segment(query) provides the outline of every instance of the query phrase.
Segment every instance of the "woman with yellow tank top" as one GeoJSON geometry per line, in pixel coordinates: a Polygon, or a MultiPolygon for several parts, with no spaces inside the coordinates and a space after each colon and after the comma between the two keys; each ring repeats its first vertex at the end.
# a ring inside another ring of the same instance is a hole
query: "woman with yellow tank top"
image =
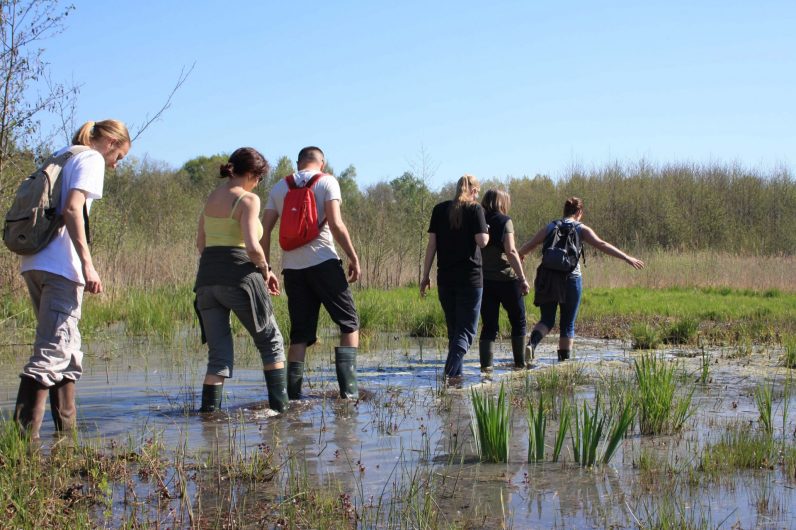
{"type": "Polygon", "coordinates": [[[212,412],[220,409],[224,379],[233,376],[234,352],[229,317],[231,311],[235,314],[253,338],[262,360],[270,407],[277,412],[285,411],[288,403],[283,339],[274,317],[270,295],[279,295],[279,282],[268,264],[259,241],[264,232],[259,219],[260,199],[252,191],[269,171],[268,161],[256,149],[245,147],[234,151],[228,162],[220,167],[220,177],[227,179],[210,194],[200,217],[197,238],[197,247],[201,255],[195,286],[196,299],[195,303],[202,329],[203,341],[208,343],[209,352],[207,369],[203,384],[200,412],[212,412]]]}

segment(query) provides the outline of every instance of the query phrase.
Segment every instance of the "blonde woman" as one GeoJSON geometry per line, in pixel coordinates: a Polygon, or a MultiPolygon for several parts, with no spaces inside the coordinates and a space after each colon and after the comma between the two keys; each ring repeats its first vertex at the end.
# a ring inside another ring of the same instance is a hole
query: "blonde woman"
{"type": "Polygon", "coordinates": [[[71,146],[65,147],[55,153],[56,157],[67,155],[60,177],[62,192],[58,212],[63,218],[64,224],[42,251],[21,258],[21,272],[31,297],[37,319],[37,327],[32,356],[22,370],[14,417],[21,429],[32,439],[38,439],[48,393],[56,432],[74,429],[76,425],[75,384],[82,374],[81,338],[78,328],[84,290],[95,295],[103,291],[102,281],[95,268],[88,244],[87,219],[93,200],[102,198],[105,169],[114,169],[131,148],[131,141],[127,128],[121,121],[109,120],[86,122],[74,135],[71,146]]]}
{"type": "Polygon", "coordinates": [[[428,231],[429,235],[419,293],[424,296],[431,283],[429,274],[435,257],[437,255],[437,278],[438,296],[445,315],[448,340],[448,352],[444,373],[447,378],[459,378],[462,374],[463,359],[474,339],[476,333],[483,288],[483,280],[481,250],[490,239],[483,209],[477,201],[480,188],[477,178],[471,175],[465,175],[458,180],[454,199],[437,204],[433,210],[428,231]]]}
{"type": "Polygon", "coordinates": [[[479,343],[479,355],[482,372],[492,371],[495,343],[499,330],[499,313],[501,305],[507,311],[511,327],[511,341],[514,363],[517,368],[525,367],[525,351],[526,317],[524,297],[530,290],[515,243],[512,219],[507,215],[511,205],[510,195],[502,190],[489,189],[484,195],[482,204],[489,229],[489,242],[482,250],[484,281],[481,309],[482,328],[479,343]]]}

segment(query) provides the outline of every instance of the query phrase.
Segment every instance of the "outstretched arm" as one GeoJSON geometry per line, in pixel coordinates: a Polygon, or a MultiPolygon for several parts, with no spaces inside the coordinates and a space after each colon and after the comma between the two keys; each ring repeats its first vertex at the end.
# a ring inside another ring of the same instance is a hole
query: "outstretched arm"
{"type": "Polygon", "coordinates": [[[585,225],[581,225],[581,236],[583,240],[602,252],[614,257],[621,259],[636,269],[642,269],[645,265],[643,261],[634,257],[630,256],[626,254],[616,247],[598,237],[596,233],[590,228],[585,225]]]}
{"type": "Polygon", "coordinates": [[[420,292],[421,296],[425,296],[427,290],[430,286],[430,272],[435,257],[437,245],[436,242],[436,233],[429,233],[429,237],[423,265],[423,273],[420,285],[420,292]]]}
{"type": "Polygon", "coordinates": [[[348,259],[348,282],[355,282],[360,276],[360,266],[358,258],[346,227],[342,219],[339,200],[327,200],[325,203],[325,213],[330,229],[335,240],[341,247],[348,259]]]}
{"type": "Polygon", "coordinates": [[[519,248],[518,253],[521,259],[523,258],[531,252],[535,248],[541,244],[544,240],[547,233],[547,227],[545,226],[538,231],[531,239],[526,242],[519,248]]]}

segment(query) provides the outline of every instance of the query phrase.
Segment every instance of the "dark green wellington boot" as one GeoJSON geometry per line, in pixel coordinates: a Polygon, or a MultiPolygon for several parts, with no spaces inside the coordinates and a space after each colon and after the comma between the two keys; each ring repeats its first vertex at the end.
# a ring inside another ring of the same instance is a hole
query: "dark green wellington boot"
{"type": "Polygon", "coordinates": [[[487,340],[479,340],[479,353],[481,372],[491,372],[493,369],[493,365],[495,342],[487,340]]]}
{"type": "Polygon", "coordinates": [[[358,400],[358,388],[356,376],[356,360],[357,348],[353,347],[335,347],[335,361],[337,377],[340,391],[340,397],[344,399],[349,399],[358,400]]]}
{"type": "Polygon", "coordinates": [[[561,362],[566,361],[570,359],[570,350],[565,350],[559,349],[558,352],[558,361],[561,362]]]}
{"type": "Polygon", "coordinates": [[[302,395],[301,389],[302,389],[304,371],[305,363],[302,361],[289,361],[287,364],[287,393],[290,400],[296,400],[301,399],[302,395]]]}
{"type": "Polygon", "coordinates": [[[202,388],[201,408],[198,411],[202,413],[208,413],[220,410],[223,391],[223,383],[212,385],[204,384],[202,388]]]}
{"type": "Polygon", "coordinates": [[[44,416],[48,392],[48,388],[30,377],[21,376],[19,389],[14,412],[14,420],[18,426],[21,433],[28,436],[30,440],[35,441],[40,439],[40,430],[44,416]]]}
{"type": "Polygon", "coordinates": [[[64,379],[49,389],[50,404],[52,417],[55,425],[56,432],[61,433],[71,431],[76,428],[76,416],[75,381],[68,379],[64,379]]]}
{"type": "Polygon", "coordinates": [[[527,345],[525,349],[525,361],[527,365],[530,365],[532,360],[535,358],[535,350],[536,348],[543,338],[542,334],[537,330],[533,330],[530,337],[527,345]]]}
{"type": "MultiPolygon", "coordinates": [[[[515,336],[511,337],[511,342],[514,364],[516,368],[522,368],[526,367],[525,350],[525,336],[524,335],[520,336],[515,336]]],[[[530,364],[530,358],[527,363],[530,364]]]]}
{"type": "Polygon", "coordinates": [[[282,413],[287,409],[289,401],[287,390],[287,373],[285,368],[269,370],[264,372],[268,393],[269,407],[276,412],[282,413]]]}

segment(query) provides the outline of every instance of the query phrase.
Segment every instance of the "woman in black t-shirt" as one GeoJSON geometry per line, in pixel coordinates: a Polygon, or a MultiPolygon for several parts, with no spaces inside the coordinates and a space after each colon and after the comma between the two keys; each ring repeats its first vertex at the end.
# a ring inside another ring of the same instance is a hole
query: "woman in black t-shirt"
{"type": "Polygon", "coordinates": [[[481,310],[482,327],[479,344],[479,354],[482,372],[492,371],[495,343],[499,330],[499,312],[501,304],[507,312],[511,325],[511,342],[515,368],[525,368],[525,346],[526,324],[525,306],[523,297],[531,290],[524,273],[519,255],[515,247],[513,223],[507,214],[511,203],[509,194],[502,190],[489,189],[484,195],[482,204],[489,229],[489,242],[482,250],[484,282],[481,310]]]}
{"type": "Polygon", "coordinates": [[[436,254],[437,258],[437,274],[438,296],[445,315],[448,339],[448,354],[445,366],[445,376],[457,378],[462,375],[463,358],[473,341],[476,333],[483,288],[483,277],[480,249],[487,244],[489,237],[483,209],[478,203],[479,183],[473,175],[464,175],[457,183],[455,199],[438,204],[434,207],[428,231],[429,237],[424,263],[423,275],[420,286],[420,292],[423,297],[430,286],[430,271],[436,254]]]}

